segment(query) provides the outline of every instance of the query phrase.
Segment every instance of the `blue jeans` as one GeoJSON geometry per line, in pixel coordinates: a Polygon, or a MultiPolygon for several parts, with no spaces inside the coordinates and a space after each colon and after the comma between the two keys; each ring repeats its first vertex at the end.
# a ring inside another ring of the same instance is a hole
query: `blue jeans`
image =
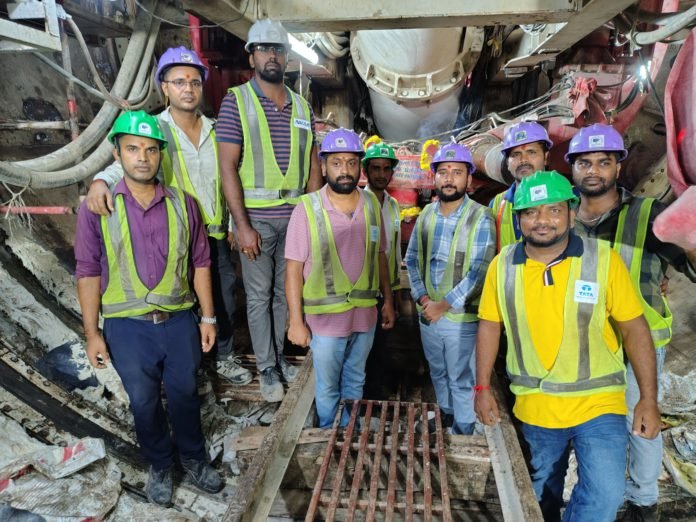
{"type": "MultiPolygon", "coordinates": [[[[662,457],[663,441],[660,433],[655,439],[646,439],[632,434],[633,411],[640,398],[639,388],[630,362],[627,366],[627,376],[626,401],[628,409],[626,424],[629,436],[628,477],[626,481],[625,499],[636,505],[649,506],[657,503],[658,497],[658,486],[657,481],[662,468],[662,457]]],[[[656,348],[656,356],[658,384],[659,391],[659,380],[664,364],[666,347],[656,348]]]]}
{"type": "Polygon", "coordinates": [[[618,485],[625,482],[627,432],[625,428],[625,415],[605,414],[574,427],[559,429],[550,429],[522,423],[522,432],[530,448],[532,479],[534,490],[546,522],[561,521],[560,510],[563,504],[563,488],[571,444],[574,449],[578,465],[578,479],[563,516],[563,522],[613,522],[617,512],[623,501],[623,493],[618,485]]]}
{"type": "MultiPolygon", "coordinates": [[[[336,337],[313,335],[310,344],[312,352],[314,369],[316,378],[315,399],[320,428],[327,428],[331,427],[337,412],[340,400],[358,400],[362,398],[363,388],[365,380],[365,364],[372,345],[375,330],[374,326],[369,332],[354,333],[346,337],[336,337]]],[[[340,425],[345,426],[349,422],[350,412],[347,407],[343,412],[340,425]]]]}
{"type": "Polygon", "coordinates": [[[430,374],[439,408],[445,413],[454,415],[453,433],[472,434],[477,416],[474,411],[475,353],[475,344],[478,322],[462,323],[454,322],[442,317],[441,319],[428,325],[420,322],[421,339],[430,370],[430,374]]]}
{"type": "Polygon", "coordinates": [[[129,398],[137,439],[144,457],[156,469],[166,469],[172,465],[175,446],[182,458],[202,460],[206,457],[200,419],[200,406],[196,382],[196,374],[201,358],[200,332],[192,311],[183,311],[175,314],[171,319],[159,324],[135,319],[121,318],[108,318],[104,320],[104,336],[114,366],[122,381],[129,398]],[[167,399],[168,420],[163,407],[161,397],[163,383],[167,399]],[[173,433],[173,440],[169,430],[170,425],[173,433]]]}

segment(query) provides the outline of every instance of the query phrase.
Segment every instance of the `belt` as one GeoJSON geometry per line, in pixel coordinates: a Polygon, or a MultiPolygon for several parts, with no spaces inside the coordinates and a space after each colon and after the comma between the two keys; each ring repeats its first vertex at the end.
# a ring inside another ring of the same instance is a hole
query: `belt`
{"type": "Polygon", "coordinates": [[[171,318],[176,314],[173,312],[169,312],[157,310],[145,314],[127,317],[131,319],[146,321],[151,322],[154,324],[159,324],[165,322],[171,318]]]}

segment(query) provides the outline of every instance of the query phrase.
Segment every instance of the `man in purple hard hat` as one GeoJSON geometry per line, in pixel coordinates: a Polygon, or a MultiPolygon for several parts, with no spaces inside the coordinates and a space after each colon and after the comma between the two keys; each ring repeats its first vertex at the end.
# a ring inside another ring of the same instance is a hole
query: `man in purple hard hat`
{"type": "MultiPolygon", "coordinates": [[[[386,254],[386,240],[379,201],[371,192],[360,190],[357,186],[360,175],[360,161],[365,152],[359,137],[354,131],[340,128],[327,133],[321,147],[322,168],[327,184],[321,190],[302,196],[290,219],[285,248],[287,263],[286,286],[289,314],[288,339],[295,344],[311,348],[316,379],[316,404],[320,428],[331,428],[336,416],[340,400],[358,400],[362,398],[365,375],[365,364],[372,345],[378,316],[376,307],[380,291],[383,298],[381,313],[383,330],[392,328],[394,321],[393,300],[386,254]]],[[[343,411],[340,423],[343,427],[348,423],[350,412],[348,408],[343,411]]]]}
{"type": "Polygon", "coordinates": [[[474,347],[478,323],[478,304],[488,265],[495,254],[495,231],[494,222],[488,210],[468,197],[466,191],[471,175],[475,170],[470,151],[463,145],[454,142],[445,145],[435,154],[430,167],[435,176],[435,191],[439,200],[425,207],[418,218],[405,258],[411,286],[411,293],[419,312],[421,337],[439,407],[443,413],[445,422],[455,434],[473,434],[476,417],[473,409],[475,369],[474,347]]]}
{"type": "MultiPolygon", "coordinates": [[[[195,52],[184,47],[168,48],[160,57],[154,78],[156,84],[168,101],[168,107],[156,117],[169,145],[163,157],[161,169],[165,185],[180,188],[196,198],[207,230],[211,251],[213,288],[218,334],[216,345],[213,351],[215,369],[218,376],[235,385],[248,384],[252,379],[251,372],[239,365],[239,359],[235,358],[233,342],[234,318],[236,306],[236,269],[228,239],[229,217],[222,190],[220,173],[218,165],[214,121],[199,112],[203,101],[203,84],[208,76],[208,69],[195,52]]],[[[110,190],[123,175],[117,163],[95,177],[87,197],[88,209],[102,215],[108,215],[113,208],[110,190]]]]}
{"type": "Polygon", "coordinates": [[[249,82],[231,89],[222,102],[218,119],[219,160],[225,196],[233,218],[236,238],[241,251],[242,272],[247,302],[247,316],[252,344],[260,377],[260,389],[263,399],[270,402],[282,401],[284,394],[281,378],[287,382],[294,380],[298,372],[283,356],[287,310],[284,286],[286,229],[292,212],[302,194],[319,189],[322,181],[315,145],[313,112],[305,99],[285,86],[284,79],[290,47],[288,33],[279,22],[262,18],[251,26],[245,48],[250,54],[249,61],[255,75],[249,82]]]}
{"type": "MultiPolygon", "coordinates": [[[[663,367],[666,347],[672,336],[672,315],[660,285],[666,278],[665,271],[670,265],[687,276],[692,281],[696,281],[696,251],[686,252],[677,246],[661,242],[652,232],[654,219],[665,209],[665,205],[654,199],[634,196],[627,190],[617,184],[621,170],[621,163],[628,155],[622,136],[611,125],[595,124],[582,129],[572,138],[565,158],[572,168],[573,182],[582,196],[577,213],[575,231],[580,236],[607,240],[621,256],[628,268],[634,287],[639,294],[656,350],[658,377],[663,367]]],[[[626,520],[657,520],[658,478],[661,471],[662,455],[662,438],[646,439],[639,433],[632,432],[633,411],[640,398],[638,385],[632,366],[628,363],[626,401],[628,410],[627,425],[629,432],[629,459],[625,498],[627,503],[626,520]]]]}
{"type": "Polygon", "coordinates": [[[520,181],[524,178],[536,172],[545,170],[549,151],[553,146],[545,128],[536,122],[520,122],[506,128],[504,138],[502,153],[506,161],[506,166],[515,179],[515,183],[506,191],[497,195],[490,204],[491,211],[496,222],[497,238],[497,248],[498,252],[505,245],[521,241],[521,234],[515,213],[512,210],[515,192],[520,181]]]}

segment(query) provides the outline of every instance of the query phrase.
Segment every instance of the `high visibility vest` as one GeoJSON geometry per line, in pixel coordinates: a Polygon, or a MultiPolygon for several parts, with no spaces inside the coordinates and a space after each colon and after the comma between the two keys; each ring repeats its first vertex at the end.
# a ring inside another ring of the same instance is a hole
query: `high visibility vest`
{"type": "Polygon", "coordinates": [[[130,317],[145,314],[155,310],[162,310],[172,312],[191,308],[194,303],[188,280],[188,262],[190,243],[190,233],[184,193],[177,189],[169,187],[164,190],[174,196],[165,196],[168,227],[168,249],[165,269],[162,279],[151,291],[141,280],[136,267],[128,219],[122,194],[116,195],[113,199],[115,209],[109,216],[101,217],[101,229],[106,251],[108,266],[108,284],[101,298],[101,311],[104,318],[121,317],[130,317]]]}
{"type": "Polygon", "coordinates": [[[337,250],[329,216],[323,205],[320,191],[301,196],[300,201],[304,206],[308,220],[311,242],[312,267],[303,288],[303,309],[306,314],[317,314],[340,313],[356,307],[370,307],[376,305],[379,288],[379,250],[381,230],[381,215],[379,203],[374,195],[368,192],[363,192],[363,210],[365,218],[365,253],[362,271],[354,285],[343,269],[337,250]]]}
{"type": "MultiPolygon", "coordinates": [[[[401,267],[398,261],[397,250],[402,247],[399,243],[400,213],[400,208],[396,199],[391,196],[385,190],[384,198],[386,209],[386,217],[383,213],[383,219],[389,220],[393,229],[391,237],[388,239],[390,247],[388,259],[388,265],[390,284],[392,290],[397,290],[401,289],[400,279],[401,267]]],[[[368,185],[363,191],[371,192],[368,185]]]]}
{"type": "MultiPolygon", "coordinates": [[[[418,269],[422,275],[428,295],[432,299],[436,301],[442,300],[463,279],[470,268],[470,258],[474,237],[473,230],[475,225],[482,219],[483,215],[488,209],[467,198],[456,226],[450,250],[449,261],[437,290],[435,288],[431,279],[431,265],[433,237],[436,220],[435,204],[427,205],[418,218],[416,225],[416,237],[418,269]]],[[[444,313],[446,318],[454,322],[473,322],[478,321],[477,313],[480,297],[480,293],[462,309],[451,309],[444,313]]],[[[422,310],[421,306],[417,304],[417,310],[422,310]]]]}
{"type": "MultiPolygon", "coordinates": [[[[616,234],[613,244],[613,248],[621,257],[629,270],[631,280],[636,291],[640,298],[644,315],[648,323],[653,341],[656,348],[666,345],[671,340],[673,316],[666,300],[662,295],[664,314],[658,313],[645,299],[641,290],[641,284],[640,280],[645,240],[647,235],[650,213],[654,199],[650,198],[643,199],[634,197],[628,205],[623,205],[619,213],[616,234]]],[[[659,282],[655,281],[650,284],[659,285],[659,282]]]]}
{"type": "Polygon", "coordinates": [[[491,210],[496,223],[497,241],[497,252],[500,252],[503,247],[508,245],[517,243],[522,240],[517,238],[515,233],[513,213],[512,209],[513,205],[503,197],[505,193],[501,193],[495,196],[491,210]]]}
{"type": "Polygon", "coordinates": [[[287,203],[296,204],[299,198],[304,192],[308,180],[312,146],[312,138],[309,106],[303,98],[290,90],[286,90],[292,101],[292,109],[290,129],[290,157],[287,171],[284,176],[277,163],[273,147],[268,123],[262,106],[249,81],[241,86],[232,88],[228,91],[235,94],[244,136],[242,163],[239,172],[244,194],[245,206],[249,208],[264,208],[282,205],[287,203]]]}
{"type": "Polygon", "coordinates": [[[511,390],[517,395],[541,393],[570,396],[625,390],[625,368],[622,349],[613,353],[603,338],[606,316],[606,297],[610,260],[610,248],[607,242],[585,239],[583,256],[568,259],[571,264],[564,305],[563,335],[557,357],[551,369],[546,370],[542,364],[533,345],[525,306],[523,277],[524,264],[513,265],[513,256],[516,245],[507,246],[500,253],[497,269],[498,300],[502,314],[508,342],[507,361],[507,371],[511,380],[511,390]]]}
{"type": "Polygon", "coordinates": [[[214,130],[210,138],[213,144],[215,156],[215,190],[216,198],[214,215],[210,216],[202,206],[191,181],[187,170],[179,140],[176,132],[169,123],[160,120],[160,126],[169,146],[163,151],[162,160],[162,168],[166,185],[179,188],[193,197],[197,203],[209,236],[218,239],[225,239],[227,231],[227,223],[223,223],[225,215],[221,182],[217,157],[217,147],[214,130]]]}

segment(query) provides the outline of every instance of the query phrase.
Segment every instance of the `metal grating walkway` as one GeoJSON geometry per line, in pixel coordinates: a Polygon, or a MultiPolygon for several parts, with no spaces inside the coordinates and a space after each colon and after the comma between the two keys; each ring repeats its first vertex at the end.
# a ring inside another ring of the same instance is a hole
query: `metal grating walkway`
{"type": "Polygon", "coordinates": [[[439,409],[435,404],[361,400],[345,406],[351,408],[350,420],[345,428],[334,427],[319,472],[305,521],[323,520],[410,521],[416,520],[448,522],[452,520],[446,470],[444,439],[439,409]],[[429,428],[428,417],[432,419],[429,428]],[[431,432],[433,421],[435,430],[431,432]]]}

